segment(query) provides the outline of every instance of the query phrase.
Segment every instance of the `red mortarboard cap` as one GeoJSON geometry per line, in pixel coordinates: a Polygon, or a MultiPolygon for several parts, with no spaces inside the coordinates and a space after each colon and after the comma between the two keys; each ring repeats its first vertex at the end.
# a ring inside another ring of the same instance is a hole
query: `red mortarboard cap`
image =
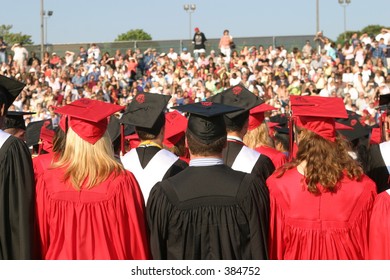
{"type": "Polygon", "coordinates": [[[121,123],[130,124],[139,127],[152,128],[160,115],[166,108],[171,96],[167,95],[156,94],[150,93],[138,93],[131,102],[126,109],[124,114],[120,120],[121,123]]]}
{"type": "Polygon", "coordinates": [[[42,141],[42,149],[48,152],[52,151],[53,145],[53,140],[55,133],[53,129],[51,129],[51,120],[46,120],[45,119],[44,124],[41,128],[40,133],[40,138],[42,141]]]}
{"type": "Polygon", "coordinates": [[[68,116],[68,124],[82,139],[94,145],[104,134],[107,129],[108,123],[108,117],[114,113],[123,109],[123,106],[107,103],[101,101],[83,98],[75,101],[68,105],[56,109],[56,113],[62,114],[68,116]]]}
{"type": "Polygon", "coordinates": [[[226,114],[225,116],[230,119],[232,119],[265,102],[260,98],[255,95],[241,84],[234,86],[227,89],[209,98],[208,101],[210,101],[236,107],[242,108],[243,110],[238,111],[226,114]]]}
{"type": "Polygon", "coordinates": [[[372,128],[370,139],[370,144],[380,144],[382,142],[381,139],[381,132],[380,128],[372,128]]]}
{"type": "Polygon", "coordinates": [[[330,141],[334,142],[336,137],[335,122],[335,118],[348,118],[348,116],[342,99],[333,97],[307,96],[290,96],[291,108],[293,116],[295,117],[297,126],[303,127],[330,141]]]}
{"type": "Polygon", "coordinates": [[[9,110],[8,109],[12,104],[16,98],[18,96],[25,86],[25,84],[13,79],[7,77],[2,75],[0,75],[0,94],[4,97],[5,101],[5,110],[9,110]]]}
{"type": "Polygon", "coordinates": [[[172,111],[174,112],[170,112],[165,115],[165,125],[164,144],[165,146],[170,147],[174,146],[185,134],[188,122],[187,118],[182,115],[178,112],[176,111],[172,111]]]}
{"type": "Polygon", "coordinates": [[[131,134],[125,137],[125,138],[130,141],[129,142],[130,149],[137,148],[139,145],[141,141],[139,138],[138,134],[136,133],[133,134],[131,134]]]}
{"type": "Polygon", "coordinates": [[[243,109],[218,103],[208,102],[199,102],[197,103],[189,104],[176,107],[172,108],[184,112],[190,113],[190,118],[189,116],[187,131],[194,135],[198,140],[207,145],[216,140],[222,137],[227,135],[225,123],[223,116],[225,114],[243,109]]]}
{"type": "Polygon", "coordinates": [[[276,108],[272,106],[265,103],[262,104],[258,106],[257,106],[250,110],[250,112],[248,130],[252,130],[255,129],[261,125],[261,124],[264,120],[264,113],[268,111],[276,110],[276,108]]]}

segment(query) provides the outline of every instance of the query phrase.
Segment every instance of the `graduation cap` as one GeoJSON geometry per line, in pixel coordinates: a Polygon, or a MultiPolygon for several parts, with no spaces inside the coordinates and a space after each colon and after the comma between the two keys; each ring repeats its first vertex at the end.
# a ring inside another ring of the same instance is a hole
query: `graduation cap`
{"type": "Polygon", "coordinates": [[[39,144],[41,137],[41,130],[43,126],[47,126],[51,127],[51,120],[40,120],[42,121],[37,121],[31,122],[27,125],[25,134],[26,142],[27,146],[31,146],[39,144]]]}
{"type": "Polygon", "coordinates": [[[370,132],[370,128],[366,127],[368,126],[363,126],[360,120],[360,116],[354,112],[352,111],[347,111],[348,117],[347,119],[336,119],[336,130],[339,130],[339,133],[343,135],[347,140],[351,142],[357,139],[362,138],[368,136],[370,132]],[[337,129],[341,127],[339,126],[342,125],[346,126],[351,129],[337,129]]]}
{"type": "Polygon", "coordinates": [[[335,118],[348,118],[348,116],[342,99],[335,97],[305,96],[290,96],[291,110],[296,122],[297,126],[305,128],[328,140],[334,142],[336,138],[335,122],[335,118]]]}
{"type": "Polygon", "coordinates": [[[187,118],[182,115],[177,111],[173,111],[168,113],[165,115],[165,125],[164,144],[165,146],[170,147],[174,146],[185,134],[187,127],[188,122],[187,118]]]}
{"type": "Polygon", "coordinates": [[[12,104],[16,98],[18,96],[25,86],[25,84],[13,79],[7,77],[2,75],[0,75],[0,94],[4,100],[5,102],[5,110],[9,110],[8,109],[12,104]]]}
{"type": "Polygon", "coordinates": [[[226,130],[225,121],[223,115],[229,113],[236,111],[242,110],[242,108],[235,107],[213,102],[200,102],[196,103],[190,104],[174,107],[172,108],[184,112],[191,113],[188,120],[187,131],[193,135],[201,142],[207,145],[216,140],[222,137],[227,135],[226,130]]]}
{"type": "Polygon", "coordinates": [[[207,144],[207,145],[220,138],[227,135],[224,118],[223,115],[229,113],[237,111],[242,110],[242,108],[235,107],[213,102],[200,102],[196,103],[173,107],[173,109],[176,109],[182,112],[187,112],[191,114],[188,121],[187,131],[197,138],[201,143],[207,144]]]}
{"type": "Polygon", "coordinates": [[[120,135],[120,124],[119,120],[116,116],[112,115],[110,117],[108,125],[107,130],[110,136],[112,142],[114,142],[120,135]]]}
{"type": "MultiPolygon", "coordinates": [[[[149,93],[138,93],[133,99],[131,103],[127,107],[125,112],[120,120],[121,123],[129,124],[133,125],[137,127],[148,128],[153,128],[158,121],[160,116],[165,110],[169,100],[170,100],[171,96],[149,93]]],[[[161,127],[165,124],[162,122],[161,127]]]]}
{"type": "Polygon", "coordinates": [[[248,130],[252,130],[255,129],[260,126],[262,122],[263,122],[265,117],[264,113],[268,111],[276,110],[276,108],[272,106],[265,103],[261,103],[263,104],[257,106],[250,110],[250,112],[248,130]]]}
{"type": "Polygon", "coordinates": [[[90,99],[82,98],[71,103],[63,107],[56,108],[55,112],[67,116],[60,123],[61,128],[66,132],[68,126],[72,128],[78,136],[89,143],[94,144],[102,137],[107,129],[108,123],[108,116],[125,108],[118,105],[90,99]]]}
{"type": "Polygon", "coordinates": [[[14,128],[25,130],[26,130],[24,115],[31,115],[36,113],[34,112],[25,112],[13,111],[9,111],[6,113],[6,117],[2,128],[3,130],[7,129],[14,128]]]}
{"type": "Polygon", "coordinates": [[[225,114],[227,118],[232,120],[238,116],[243,114],[253,108],[265,102],[262,99],[255,95],[241,84],[237,85],[229,88],[209,98],[208,101],[214,102],[236,107],[243,108],[243,110],[225,114]]]}
{"type": "Polygon", "coordinates": [[[389,107],[390,105],[390,94],[382,94],[384,95],[379,95],[379,106],[382,107],[380,106],[389,107]]]}

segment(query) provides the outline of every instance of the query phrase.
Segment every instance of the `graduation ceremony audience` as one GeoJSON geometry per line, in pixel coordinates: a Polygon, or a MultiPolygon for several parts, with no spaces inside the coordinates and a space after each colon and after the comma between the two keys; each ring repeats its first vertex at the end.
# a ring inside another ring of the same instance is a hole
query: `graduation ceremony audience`
{"type": "Polygon", "coordinates": [[[194,43],[199,45],[195,56],[186,48],[175,50],[172,46],[160,53],[155,49],[117,49],[113,55],[100,49],[97,42],[63,54],[46,52],[42,61],[21,45],[15,45],[9,50],[15,54],[0,64],[1,120],[17,113],[20,122],[9,121],[1,126],[3,163],[1,193],[10,193],[2,205],[4,215],[0,220],[0,259],[340,259],[390,259],[389,220],[390,136],[388,110],[390,100],[389,29],[384,29],[376,36],[354,34],[342,44],[337,44],[320,33],[300,47],[289,50],[281,46],[236,46],[228,30],[224,30],[217,50],[206,50],[201,32],[198,28],[194,43]],[[108,118],[116,120],[115,132],[109,128],[108,118]]]}

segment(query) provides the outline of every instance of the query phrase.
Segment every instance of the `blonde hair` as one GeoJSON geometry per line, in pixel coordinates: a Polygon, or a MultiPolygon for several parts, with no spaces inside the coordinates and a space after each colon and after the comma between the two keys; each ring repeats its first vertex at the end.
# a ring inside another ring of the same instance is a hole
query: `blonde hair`
{"type": "Polygon", "coordinates": [[[107,131],[105,133],[94,145],[84,140],[80,137],[69,127],[66,137],[65,149],[63,153],[60,157],[57,162],[53,163],[52,168],[65,168],[63,180],[70,183],[76,190],[80,190],[83,185],[86,189],[90,189],[106,180],[114,171],[117,175],[125,169],[123,167],[119,162],[115,160],[111,141],[107,131]]]}
{"type": "Polygon", "coordinates": [[[255,129],[251,130],[248,130],[244,137],[243,141],[249,148],[254,149],[260,146],[263,146],[274,147],[274,144],[270,136],[269,137],[269,132],[267,124],[264,121],[262,124],[255,129]]]}
{"type": "Polygon", "coordinates": [[[304,185],[302,186],[307,186],[308,191],[314,194],[319,194],[320,192],[318,185],[319,183],[327,192],[337,192],[341,179],[345,176],[350,179],[360,181],[364,171],[357,161],[353,160],[348,153],[350,149],[346,140],[339,136],[337,137],[335,142],[332,142],[312,132],[302,128],[296,158],[293,162],[285,164],[284,166],[276,171],[277,177],[282,177],[285,171],[295,167],[305,160],[306,162],[304,185]]]}

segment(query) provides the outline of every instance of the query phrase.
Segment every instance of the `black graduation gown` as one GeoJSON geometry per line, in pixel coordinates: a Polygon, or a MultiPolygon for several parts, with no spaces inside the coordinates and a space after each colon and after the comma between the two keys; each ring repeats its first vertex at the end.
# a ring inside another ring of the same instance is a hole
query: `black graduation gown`
{"type": "Polygon", "coordinates": [[[268,259],[267,245],[269,226],[269,196],[268,191],[261,179],[253,175],[233,170],[224,164],[204,167],[189,167],[175,176],[156,184],[151,191],[147,205],[147,216],[150,232],[150,242],[153,259],[268,259]]]}
{"type": "Polygon", "coordinates": [[[31,155],[25,143],[15,137],[10,136],[4,143],[0,150],[0,224],[0,259],[4,260],[17,259],[33,259],[33,251],[32,247],[33,243],[34,211],[34,196],[35,192],[34,187],[34,179],[31,155]]]}
{"type": "Polygon", "coordinates": [[[377,189],[378,194],[390,188],[390,176],[388,170],[384,161],[380,150],[379,145],[372,145],[369,150],[368,160],[367,167],[367,175],[376,183],[377,189]]]}
{"type": "MultiPolygon", "coordinates": [[[[142,168],[145,168],[149,162],[155,155],[159,150],[160,152],[160,148],[155,146],[150,146],[146,147],[140,147],[136,148],[136,149],[142,168]]],[[[173,176],[180,172],[187,167],[189,167],[187,163],[180,159],[178,159],[167,171],[164,176],[163,179],[165,179],[173,176]]]]}
{"type": "MultiPolygon", "coordinates": [[[[275,167],[271,159],[267,156],[262,153],[254,166],[251,173],[263,179],[264,183],[268,177],[275,171],[275,167]]],[[[224,163],[230,167],[232,166],[235,160],[242,148],[244,144],[234,141],[228,141],[226,147],[223,151],[223,157],[224,163]]]]}

